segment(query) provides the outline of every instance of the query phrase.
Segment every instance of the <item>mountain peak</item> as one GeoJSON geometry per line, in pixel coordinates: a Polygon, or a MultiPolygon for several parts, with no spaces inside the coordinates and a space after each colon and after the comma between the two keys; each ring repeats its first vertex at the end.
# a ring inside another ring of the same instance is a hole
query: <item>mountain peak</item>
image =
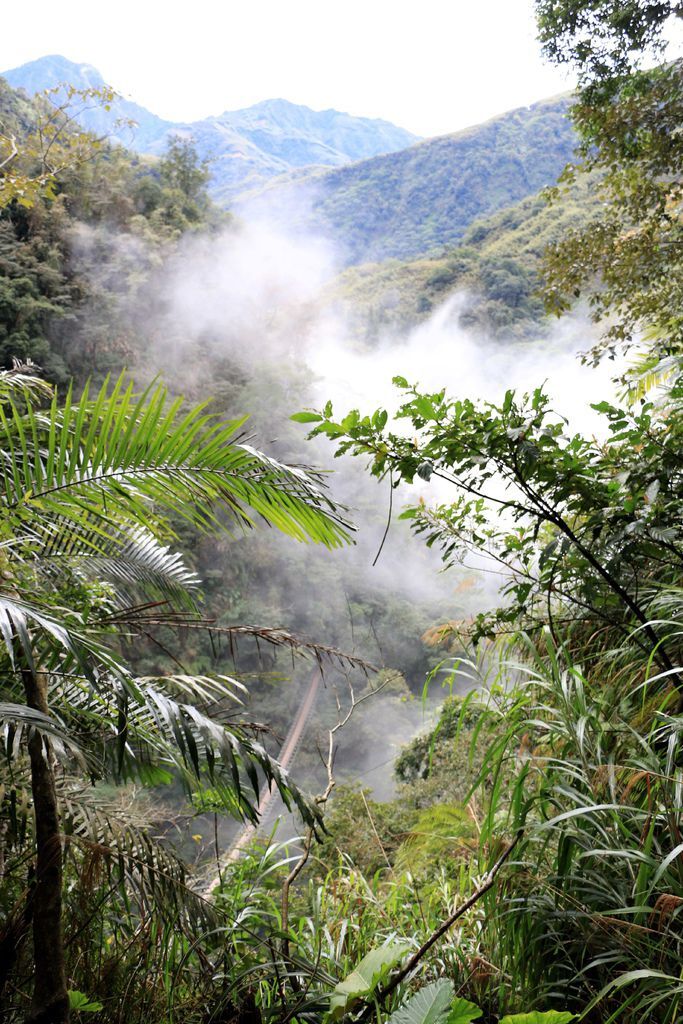
{"type": "MultiPolygon", "coordinates": [[[[122,140],[137,151],[159,154],[166,148],[169,135],[179,132],[193,138],[200,157],[211,159],[213,191],[220,201],[231,203],[236,196],[260,186],[273,177],[309,167],[336,167],[383,154],[399,151],[418,141],[417,137],[387,121],[358,117],[332,109],[321,111],[277,97],[263,100],[245,109],[229,111],[191,123],[173,123],[163,120],[144,108],[126,99],[118,98],[107,112],[94,104],[79,117],[82,126],[100,136],[117,136],[116,121],[133,121],[138,125],[131,137],[127,132],[122,140]]],[[[79,89],[101,88],[105,83],[100,71],[88,64],[74,62],[62,55],[48,55],[6,72],[2,75],[13,88],[21,88],[32,94],[67,82],[79,89]]]]}
{"type": "Polygon", "coordinates": [[[54,87],[66,82],[78,88],[101,88],[105,83],[103,76],[94,66],[86,63],[76,63],[61,55],[55,54],[39,58],[5,72],[1,75],[15,88],[22,88],[31,93],[54,87]]]}

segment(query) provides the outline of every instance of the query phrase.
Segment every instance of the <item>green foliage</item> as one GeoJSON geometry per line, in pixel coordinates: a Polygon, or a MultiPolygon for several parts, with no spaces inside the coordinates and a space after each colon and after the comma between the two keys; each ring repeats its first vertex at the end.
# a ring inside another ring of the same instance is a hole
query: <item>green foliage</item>
{"type": "Polygon", "coordinates": [[[528,1013],[508,1014],[501,1018],[500,1024],[567,1024],[576,1018],[576,1014],[562,1011],[551,1010],[546,1012],[534,1011],[528,1013]]]}
{"type": "MultiPolygon", "coordinates": [[[[406,396],[393,429],[384,409],[364,416],[356,409],[336,419],[330,406],[307,420],[312,436],[327,436],[341,453],[361,454],[378,480],[389,475],[394,486],[435,478],[452,484],[454,499],[434,507],[414,503],[403,514],[428,544],[440,547],[449,566],[471,550],[495,560],[504,573],[506,601],[495,613],[475,618],[469,631],[476,641],[488,641],[476,670],[485,686],[470,742],[476,777],[465,795],[477,818],[480,871],[491,867],[507,834],[522,834],[504,879],[485,894],[480,910],[486,923],[480,947],[467,935],[453,976],[467,979],[477,1003],[507,1021],[593,1019],[671,1023],[680,1011],[680,844],[680,523],[681,390],[678,297],[679,165],[680,67],[676,64],[637,77],[606,80],[583,92],[577,111],[585,163],[608,202],[594,220],[559,242],[549,258],[552,308],[562,312],[585,282],[600,272],[600,288],[591,294],[595,313],[612,318],[608,343],[627,342],[644,325],[652,348],[640,362],[623,404],[600,402],[607,441],[572,435],[551,409],[542,388],[521,396],[508,392],[500,404],[450,400],[444,391],[425,394],[396,377],[406,396]],[[495,679],[486,678],[493,659],[491,639],[525,629],[508,647],[495,679]],[[509,1015],[509,1011],[546,1004],[554,1009],[509,1015]]],[[[421,776],[433,774],[439,733],[418,742],[399,761],[410,794],[421,776]]],[[[514,263],[493,263],[489,279],[510,304],[516,301],[514,263]]],[[[436,294],[454,284],[464,268],[432,265],[425,280],[436,294]]],[[[562,9],[604,13],[615,6],[570,4],[562,9]]],[[[414,865],[406,846],[393,857],[393,867],[414,865]]],[[[448,808],[428,805],[426,814],[436,821],[448,817],[448,808]]],[[[470,245],[483,242],[486,231],[472,230],[470,245]]],[[[465,737],[458,725],[450,730],[457,746],[465,737]]],[[[630,5],[635,18],[645,5],[630,5]]]]}
{"type": "MultiPolygon", "coordinates": [[[[122,658],[120,642],[160,626],[203,625],[193,614],[197,576],[164,543],[176,538],[171,516],[203,531],[252,526],[255,517],[296,537],[336,546],[347,539],[344,524],[314,478],[302,469],[285,466],[234,439],[242,421],[224,423],[201,407],[186,409],[157,385],[138,395],[123,377],[76,402],[70,389],[61,405],[55,393],[47,409],[40,406],[50,388],[20,368],[0,374],[0,430],[5,457],[0,480],[0,531],[4,541],[3,584],[0,602],[3,761],[0,767],[3,862],[8,883],[1,897],[36,934],[33,1013],[68,1015],[61,919],[63,865],[52,868],[66,832],[76,878],[88,880],[87,856],[94,846],[110,872],[110,891],[117,891],[131,918],[142,911],[141,902],[172,904],[174,913],[196,918],[195,898],[184,892],[184,866],[151,839],[102,814],[72,781],[79,768],[92,782],[132,779],[155,786],[176,777],[194,791],[207,785],[236,818],[256,821],[261,779],[276,785],[287,807],[296,805],[309,825],[320,827],[320,813],[258,742],[251,724],[216,717],[221,704],[238,703],[243,687],[229,676],[179,674],[136,677],[122,658]],[[36,882],[26,908],[25,862],[36,852],[36,882]],[[32,803],[36,827],[16,815],[17,803],[32,803]]],[[[106,930],[108,916],[93,912],[106,930]]]]}
{"type": "Polygon", "coordinates": [[[683,379],[676,377],[665,408],[644,401],[638,412],[604,403],[595,407],[609,421],[609,445],[566,433],[564,423],[553,414],[542,388],[520,398],[509,390],[501,405],[449,399],[444,391],[424,395],[398,377],[394,381],[408,397],[396,415],[410,424],[409,435],[388,430],[383,409],[363,417],[355,410],[337,422],[328,407],[309,436],[324,435],[337,444],[338,451],[371,458],[370,471],[380,479],[390,471],[395,484],[436,476],[454,487],[454,501],[431,508],[420,503],[401,513],[428,544],[440,546],[447,565],[471,549],[485,552],[506,568],[508,602],[492,616],[478,616],[471,633],[476,640],[493,635],[507,624],[522,622],[532,627],[556,621],[600,621],[618,636],[638,625],[657,665],[678,689],[681,683],[673,667],[678,655],[678,642],[667,626],[653,627],[650,623],[656,603],[658,585],[678,580],[681,512],[678,498],[680,401],[683,379]]]}
{"type": "Polygon", "coordinates": [[[449,981],[440,980],[422,988],[403,1005],[391,1015],[387,1024],[470,1024],[482,1015],[482,1010],[463,998],[454,998],[453,986],[449,981]]]}
{"type": "Polygon", "coordinates": [[[474,1004],[464,998],[456,997],[452,1004],[450,1012],[447,1018],[447,1024],[470,1024],[470,1022],[476,1020],[482,1015],[482,1011],[474,1004]]]}
{"type": "Polygon", "coordinates": [[[576,65],[584,78],[609,78],[627,73],[636,67],[644,52],[660,53],[664,45],[663,35],[667,18],[681,16],[680,5],[672,0],[575,0],[536,0],[539,37],[550,60],[560,63],[571,63],[576,65]]]}
{"type": "MultiPolygon", "coordinates": [[[[469,752],[470,742],[480,720],[480,709],[468,700],[455,696],[448,696],[442,704],[438,721],[434,729],[418,736],[404,746],[395,764],[394,773],[397,780],[410,788],[410,797],[421,807],[436,801],[461,805],[465,803],[473,782],[479,772],[481,751],[469,752]]],[[[457,663],[451,667],[454,675],[464,667],[457,663]]],[[[445,671],[445,664],[441,663],[438,671],[445,671]]]]}
{"type": "Polygon", "coordinates": [[[360,999],[369,997],[390,972],[403,958],[411,947],[409,943],[394,941],[372,950],[362,959],[348,976],[338,983],[330,997],[329,1020],[337,1020],[350,1010],[360,999]]]}
{"type": "Polygon", "coordinates": [[[590,221],[550,248],[545,273],[548,310],[561,314],[579,294],[586,293],[595,319],[606,323],[604,339],[593,351],[594,360],[632,345],[644,328],[661,332],[655,350],[664,357],[681,349],[680,287],[681,177],[683,153],[678,129],[683,101],[683,67],[680,61],[642,71],[643,56],[663,53],[667,19],[681,16],[680,4],[650,0],[584,2],[580,0],[537,0],[540,34],[550,58],[559,62],[571,61],[579,67],[582,89],[571,113],[581,141],[578,166],[569,165],[560,182],[571,183],[584,173],[599,173],[602,206],[590,221]]]}
{"type": "MultiPolygon", "coordinates": [[[[102,143],[94,136],[74,129],[74,107],[85,109],[96,106],[109,107],[116,95],[109,87],[79,89],[73,86],[64,86],[46,90],[33,104],[34,122],[27,131],[26,124],[21,124],[20,139],[16,130],[16,117],[11,117],[8,123],[3,121],[0,136],[0,210],[11,203],[28,210],[41,200],[51,201],[56,197],[61,174],[88,161],[102,143]]],[[[4,106],[8,99],[6,83],[2,82],[0,103],[4,106]]],[[[11,114],[17,114],[18,105],[10,99],[11,114]]]]}
{"type": "Polygon", "coordinates": [[[415,825],[418,813],[409,800],[382,802],[374,800],[369,793],[349,786],[340,786],[336,792],[330,811],[326,818],[326,835],[316,853],[316,860],[331,868],[337,863],[340,854],[354,864],[365,876],[370,877],[391,867],[403,841],[415,825]]]}
{"type": "Polygon", "coordinates": [[[550,206],[542,196],[530,197],[469,226],[459,244],[440,255],[403,262],[389,260],[346,270],[327,292],[326,301],[333,305],[341,303],[346,316],[359,336],[372,343],[388,332],[406,330],[427,317],[450,296],[458,294],[461,300],[452,315],[460,325],[494,338],[538,339],[548,329],[541,287],[542,261],[549,245],[556,243],[570,231],[579,229],[593,214],[597,205],[595,181],[579,179],[550,206]]]}
{"type": "Polygon", "coordinates": [[[681,344],[679,271],[680,231],[680,176],[683,155],[674,126],[679,122],[683,91],[683,67],[676,63],[621,83],[615,94],[605,101],[584,94],[574,110],[574,118],[583,136],[582,164],[566,172],[568,182],[584,171],[601,171],[602,210],[584,227],[573,232],[549,250],[545,272],[548,309],[562,313],[579,293],[586,293],[595,319],[606,323],[603,343],[594,350],[594,359],[630,346],[643,328],[658,327],[663,335],[655,350],[665,355],[679,350],[681,344]]]}
{"type": "Polygon", "coordinates": [[[157,165],[161,181],[173,193],[180,193],[182,213],[189,225],[204,223],[209,202],[206,189],[210,178],[210,174],[207,161],[200,161],[192,140],[173,135],[169,140],[166,152],[157,165]]]}
{"type": "Polygon", "coordinates": [[[72,300],[72,294],[60,264],[64,256],[52,225],[58,218],[33,213],[18,215],[14,224],[8,219],[0,219],[0,267],[2,274],[0,281],[0,365],[10,367],[13,359],[38,361],[51,379],[64,383],[67,374],[64,362],[58,354],[52,351],[48,339],[51,323],[66,313],[72,300]],[[17,230],[29,226],[30,235],[24,242],[18,243],[17,230]]]}
{"type": "MultiPolygon", "coordinates": [[[[0,630],[4,653],[2,836],[4,851],[0,941],[19,1005],[27,988],[26,860],[36,845],[25,747],[50,751],[63,828],[67,941],[81,1010],[97,1007],[104,1019],[156,1020],[339,1019],[347,1012],[399,1024],[452,1024],[482,1018],[507,1024],[563,1024],[575,1018],[673,1024],[681,1005],[680,609],[681,575],[679,298],[677,273],[679,72],[677,65],[635,78],[602,81],[582,96],[577,114],[593,179],[549,211],[535,199],[510,207],[528,153],[518,156],[520,117],[503,118],[501,159],[488,177],[482,137],[472,132],[398,159],[390,186],[377,162],[332,177],[357,186],[355,197],[323,189],[322,209],[358,252],[369,240],[393,252],[394,191],[413,179],[428,183],[411,199],[421,223],[400,241],[401,254],[429,251],[450,212],[429,190],[451,168],[454,149],[468,157],[451,238],[464,244],[437,258],[353,271],[345,283],[376,301],[374,330],[427,313],[432,304],[464,285],[479,296],[458,314],[464,322],[518,335],[533,331],[541,310],[534,294],[541,248],[573,226],[578,229],[550,256],[557,310],[596,268],[606,270],[594,310],[617,313],[614,339],[649,323],[654,350],[641,364],[636,402],[599,404],[607,426],[606,443],[569,433],[540,388],[490,404],[421,392],[397,378],[404,397],[395,428],[384,410],[335,418],[331,406],[292,417],[348,452],[370,458],[372,473],[397,485],[439,477],[455,486],[453,503],[408,508],[405,520],[451,563],[471,549],[496,559],[507,575],[505,603],[471,624],[482,653],[462,668],[482,685],[480,696],[447,702],[436,730],[415,740],[398,760],[399,799],[383,806],[360,790],[343,790],[330,818],[330,837],[308,867],[286,913],[281,892],[293,856],[273,845],[226,869],[215,906],[208,908],[187,891],[184,865],[107,797],[103,783],[115,778],[168,787],[185,783],[204,814],[222,808],[253,821],[260,780],[267,778],[317,827],[319,814],[266,754],[250,724],[232,716],[244,691],[195,636],[197,569],[209,574],[208,604],[229,593],[229,611],[280,608],[274,566],[300,566],[261,547],[240,562],[227,541],[200,540],[194,562],[176,556],[168,546],[231,523],[238,532],[260,520],[331,547],[345,542],[346,526],[315,476],[254,452],[234,436],[242,425],[169,400],[161,388],[136,397],[123,381],[43,409],[39,381],[0,376],[5,459],[0,475],[4,522],[0,630]],[[518,831],[522,834],[496,883],[385,998],[384,981],[409,950],[419,949],[473,892],[518,831]],[[144,671],[131,671],[122,654],[132,634],[152,631],[166,649],[174,622],[184,628],[183,657],[195,670],[168,675],[158,650],[136,652],[144,671]],[[583,222],[599,177],[606,195],[619,199],[585,231],[583,222]],[[22,703],[22,685],[44,675],[50,704],[22,703]],[[490,639],[512,633],[498,664],[490,639]],[[481,208],[501,212],[462,233],[481,208]],[[354,203],[376,212],[359,228],[354,203]],[[652,380],[665,388],[656,401],[648,396],[652,380]],[[90,788],[76,782],[79,770],[98,783],[90,788]],[[158,600],[180,610],[168,619],[158,600]],[[443,158],[433,180],[427,163],[443,158]]],[[[63,264],[66,225],[74,214],[145,238],[162,261],[181,232],[206,223],[205,173],[189,143],[175,142],[165,161],[146,169],[113,151],[59,177],[63,198],[5,211],[0,254],[8,271],[0,305],[5,356],[55,353],[55,325],[78,310],[63,264]]],[[[666,5],[540,4],[560,57],[581,43],[587,23],[598,25],[584,58],[593,70],[616,60],[616,38],[638,47],[656,37],[666,5]],[[559,37],[559,19],[568,19],[571,39],[559,37]]],[[[412,639],[419,619],[393,600],[358,586],[343,598],[353,619],[396,635],[390,655],[401,661],[413,686],[427,658],[412,639]]],[[[544,172],[565,145],[565,124],[548,140],[545,108],[530,113],[544,172]]],[[[341,636],[339,575],[313,562],[330,593],[321,613],[341,636]]],[[[227,408],[253,384],[217,366],[216,383],[227,408]]],[[[93,345],[116,313],[115,306],[91,326],[93,345]]],[[[117,256],[98,283],[130,271],[117,256]]],[[[267,380],[270,406],[289,382],[267,380]]],[[[455,626],[431,631],[450,643],[455,626]]]]}
{"type": "Polygon", "coordinates": [[[101,1011],[104,1008],[102,1003],[97,1001],[91,1001],[88,996],[81,992],[76,990],[69,990],[69,1001],[71,1010],[88,1013],[101,1011]]]}
{"type": "Polygon", "coordinates": [[[523,828],[524,834],[502,888],[485,897],[489,953],[514,979],[523,999],[541,1002],[544,998],[577,1011],[598,1006],[601,1019],[669,1021],[675,1018],[682,990],[674,966],[681,959],[679,919],[683,901],[677,833],[680,816],[679,717],[670,715],[666,698],[653,684],[624,686],[624,679],[637,680],[640,660],[630,651],[630,668],[611,686],[604,679],[589,681],[580,667],[549,642],[539,651],[525,638],[511,663],[502,658],[483,698],[488,720],[498,734],[488,746],[480,777],[496,779],[482,826],[483,849],[504,831],[523,828]],[[506,691],[496,684],[509,678],[512,668],[522,677],[516,687],[506,691]],[[501,781],[513,766],[514,774],[504,785],[501,781]]]}
{"type": "MultiPolygon", "coordinates": [[[[0,119],[8,136],[15,140],[18,160],[30,175],[37,137],[51,151],[50,194],[40,188],[22,204],[8,195],[5,203],[0,202],[0,365],[10,368],[13,358],[37,362],[51,381],[64,385],[74,374],[81,385],[90,373],[102,378],[110,369],[117,373],[134,358],[137,329],[126,306],[134,293],[143,289],[162,259],[170,257],[181,232],[230,222],[211,207],[203,187],[206,173],[189,144],[180,143],[156,165],[142,163],[119,146],[106,146],[90,135],[73,131],[68,118],[81,93],[69,89],[59,94],[58,108],[53,110],[47,99],[26,100],[0,82],[0,119]],[[88,268],[77,257],[86,241],[92,250],[88,268]],[[114,244],[112,232],[118,233],[119,244],[114,244]]],[[[96,95],[85,100],[94,104],[96,95]]]]}
{"type": "Polygon", "coordinates": [[[476,845],[476,828],[471,816],[464,807],[438,803],[421,810],[412,828],[404,838],[395,858],[395,868],[400,871],[409,871],[417,878],[434,877],[442,867],[449,872],[454,871],[459,862],[468,862],[476,845]]]}

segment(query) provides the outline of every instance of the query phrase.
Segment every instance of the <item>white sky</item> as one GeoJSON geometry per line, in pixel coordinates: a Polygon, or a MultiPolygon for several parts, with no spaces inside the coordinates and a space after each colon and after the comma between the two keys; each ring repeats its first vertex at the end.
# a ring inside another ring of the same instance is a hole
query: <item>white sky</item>
{"type": "Polygon", "coordinates": [[[118,0],[105,4],[87,0],[33,0],[27,9],[14,2],[3,10],[0,44],[0,69],[8,69],[47,54],[59,53],[74,61],[93,64],[119,92],[171,120],[193,120],[277,96],[318,109],[332,107],[362,116],[385,118],[422,136],[445,133],[570,88],[571,81],[560,71],[543,63],[535,37],[532,0],[311,0],[163,0],[118,0]]]}
{"type": "MultiPolygon", "coordinates": [[[[319,109],[330,107],[363,116],[385,118],[422,136],[446,133],[571,88],[573,81],[562,71],[543,62],[537,42],[532,0],[201,0],[117,0],[105,4],[91,0],[33,0],[27,8],[17,2],[4,6],[0,39],[0,71],[47,54],[60,53],[73,61],[94,64],[116,90],[170,120],[193,120],[278,96],[319,109]]],[[[681,23],[673,38],[683,42],[681,23]]]]}

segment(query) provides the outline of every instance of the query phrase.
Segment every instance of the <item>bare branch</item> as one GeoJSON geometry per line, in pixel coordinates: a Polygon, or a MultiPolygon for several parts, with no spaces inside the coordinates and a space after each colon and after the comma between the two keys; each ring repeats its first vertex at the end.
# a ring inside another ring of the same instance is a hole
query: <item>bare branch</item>
{"type": "Polygon", "coordinates": [[[0,164],[0,172],[18,156],[18,148],[16,142],[16,137],[13,135],[8,136],[4,135],[0,135],[0,140],[7,142],[10,146],[11,152],[0,164]]]}

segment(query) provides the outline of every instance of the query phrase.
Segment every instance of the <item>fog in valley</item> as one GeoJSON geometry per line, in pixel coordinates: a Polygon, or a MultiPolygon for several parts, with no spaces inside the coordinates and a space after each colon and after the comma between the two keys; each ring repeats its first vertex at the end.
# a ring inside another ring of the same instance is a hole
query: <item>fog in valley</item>
{"type": "MultiPolygon", "coordinates": [[[[224,594],[234,576],[234,557],[248,559],[254,569],[246,592],[228,608],[211,605],[223,625],[248,612],[250,622],[280,626],[365,659],[374,666],[398,671],[401,677],[378,677],[385,689],[362,704],[337,738],[335,773],[338,780],[370,786],[376,798],[387,799],[395,790],[391,766],[402,745],[432,722],[445,693],[467,689],[467,675],[451,676],[452,654],[425,648],[420,636],[435,623],[464,619],[497,603],[501,576],[479,559],[443,573],[438,551],[430,551],[396,518],[403,506],[421,496],[427,501],[448,501],[448,486],[422,482],[394,493],[392,521],[383,544],[390,507],[389,480],[379,482],[366,473],[360,459],[335,459],[329,442],[305,442],[306,427],[290,422],[290,415],[304,408],[321,408],[329,399],[340,416],[354,407],[368,413],[381,406],[393,413],[401,398],[391,379],[398,374],[428,391],[444,388],[453,396],[497,401],[508,388],[546,387],[555,409],[569,420],[570,428],[590,434],[600,426],[590,404],[611,394],[614,366],[588,367],[578,357],[594,343],[594,329],[581,314],[566,318],[537,341],[516,342],[494,341],[459,325],[461,310],[477,296],[453,294],[422,323],[401,333],[386,331],[370,344],[346,317],[333,289],[342,262],[328,239],[290,237],[262,222],[232,226],[212,236],[187,236],[172,257],[162,264],[144,241],[95,228],[79,229],[73,245],[80,271],[116,297],[118,318],[145,341],[145,351],[134,371],[137,380],[160,378],[173,391],[198,401],[212,394],[220,416],[250,416],[245,428],[249,442],[280,459],[329,469],[328,487],[335,500],[345,505],[355,528],[353,545],[331,552],[300,544],[264,529],[210,548],[206,561],[198,554],[198,569],[208,586],[224,594]],[[441,663],[425,699],[421,699],[426,673],[441,663]]],[[[254,689],[249,715],[271,722],[275,732],[266,742],[276,754],[309,683],[311,664],[270,666],[270,673],[247,657],[247,681],[254,689]]],[[[323,756],[328,729],[349,706],[348,679],[329,667],[291,774],[308,787],[324,786],[323,756]]],[[[355,672],[355,694],[377,685],[355,672]]]]}

